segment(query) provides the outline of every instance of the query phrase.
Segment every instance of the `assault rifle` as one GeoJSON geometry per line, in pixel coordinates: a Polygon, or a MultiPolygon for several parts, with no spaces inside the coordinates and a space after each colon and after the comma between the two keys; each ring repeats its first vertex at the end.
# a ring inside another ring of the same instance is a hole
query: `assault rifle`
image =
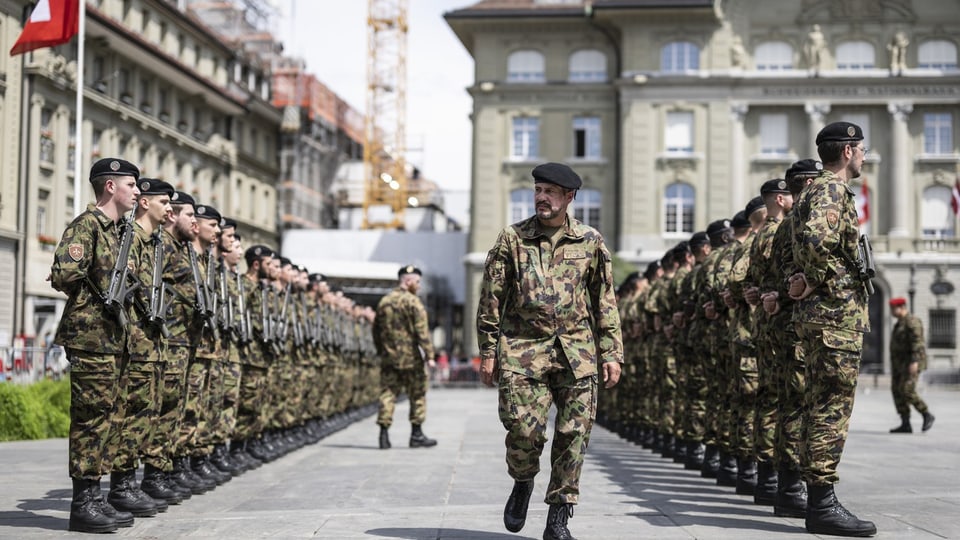
{"type": "Polygon", "coordinates": [[[153,244],[153,263],[149,305],[147,320],[148,325],[158,329],[164,337],[169,337],[169,332],[165,324],[166,315],[169,307],[167,299],[167,294],[170,287],[163,279],[163,245],[159,229],[150,237],[153,244]]]}
{"type": "Polygon", "coordinates": [[[286,340],[289,328],[287,317],[287,308],[289,304],[291,288],[291,284],[287,283],[285,287],[283,301],[279,312],[277,332],[275,337],[280,345],[286,340]]]}
{"type": "Polygon", "coordinates": [[[211,243],[206,252],[206,259],[207,263],[206,270],[206,275],[203,283],[206,296],[207,317],[209,318],[213,326],[218,326],[217,322],[219,301],[220,299],[216,281],[216,275],[217,269],[215,265],[216,261],[214,257],[214,245],[211,243]]]}
{"type": "Polygon", "coordinates": [[[128,265],[131,246],[135,233],[133,223],[133,211],[122,217],[118,225],[120,236],[120,247],[114,267],[111,271],[108,289],[102,296],[104,307],[115,315],[119,324],[125,328],[129,323],[125,309],[126,301],[130,294],[140,286],[138,282],[130,283],[131,276],[128,265]]]}
{"type": "Polygon", "coordinates": [[[859,278],[865,284],[868,294],[874,294],[875,290],[871,280],[876,276],[876,268],[873,256],[872,246],[870,242],[867,234],[863,234],[859,237],[858,244],[858,260],[856,262],[859,278]]]}
{"type": "Polygon", "coordinates": [[[250,340],[250,323],[249,314],[246,309],[245,304],[245,293],[243,279],[241,274],[237,271],[236,278],[237,276],[238,302],[239,316],[238,333],[237,337],[240,344],[245,346],[250,340]]]}
{"type": "Polygon", "coordinates": [[[195,306],[196,310],[204,320],[204,326],[209,328],[213,334],[215,339],[219,339],[217,328],[212,316],[213,312],[210,308],[207,299],[206,286],[201,275],[197,259],[197,254],[192,244],[188,243],[187,245],[196,296],[195,306]]]}
{"type": "Polygon", "coordinates": [[[218,258],[219,269],[219,281],[217,291],[217,296],[219,297],[220,311],[218,315],[220,324],[222,329],[229,333],[233,331],[234,324],[233,297],[228,295],[227,286],[227,271],[226,264],[222,256],[218,258]]]}

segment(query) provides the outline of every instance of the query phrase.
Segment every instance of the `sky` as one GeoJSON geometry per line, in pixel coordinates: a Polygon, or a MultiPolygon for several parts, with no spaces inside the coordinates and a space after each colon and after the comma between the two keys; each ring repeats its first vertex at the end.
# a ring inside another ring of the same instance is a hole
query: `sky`
{"type": "MultiPolygon", "coordinates": [[[[474,4],[477,0],[408,0],[407,82],[407,161],[417,166],[424,177],[437,183],[443,191],[448,215],[463,225],[469,224],[469,198],[471,155],[471,99],[465,90],[473,81],[473,60],[442,18],[444,13],[474,4]]],[[[310,72],[359,111],[365,112],[367,40],[367,2],[363,0],[275,0],[279,15],[275,28],[276,35],[283,42],[285,55],[303,57],[310,72]]]]}

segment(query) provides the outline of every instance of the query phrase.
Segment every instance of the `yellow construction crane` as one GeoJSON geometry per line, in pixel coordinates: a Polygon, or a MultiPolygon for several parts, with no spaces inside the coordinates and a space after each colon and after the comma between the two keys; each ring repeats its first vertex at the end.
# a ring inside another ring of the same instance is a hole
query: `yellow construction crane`
{"type": "Polygon", "coordinates": [[[405,155],[406,151],[406,53],[408,28],[407,13],[407,0],[368,0],[368,35],[367,82],[364,151],[365,188],[362,229],[381,228],[404,229],[404,211],[407,206],[408,186],[405,155]]]}

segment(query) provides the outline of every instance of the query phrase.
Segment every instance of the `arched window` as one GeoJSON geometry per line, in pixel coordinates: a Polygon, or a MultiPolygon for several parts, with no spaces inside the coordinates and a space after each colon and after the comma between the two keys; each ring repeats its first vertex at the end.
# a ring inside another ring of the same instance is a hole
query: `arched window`
{"type": "Polygon", "coordinates": [[[952,188],[945,186],[932,186],[924,189],[922,200],[921,223],[922,235],[926,238],[953,238],[955,234],[955,226],[956,218],[951,206],[952,194],[952,188]]]}
{"type": "Polygon", "coordinates": [[[850,41],[838,45],[836,51],[837,68],[843,70],[856,70],[871,69],[875,67],[875,49],[870,43],[863,41],[850,41]]]}
{"type": "Polygon", "coordinates": [[[510,192],[510,204],[509,209],[510,223],[515,223],[531,217],[535,214],[534,194],[532,189],[528,188],[516,189],[510,192]]]}
{"type": "Polygon", "coordinates": [[[507,82],[533,83],[538,83],[545,82],[544,55],[538,51],[532,50],[519,50],[510,54],[508,58],[508,65],[507,82]]]}
{"type": "Polygon", "coordinates": [[[930,40],[920,44],[918,50],[918,67],[923,68],[948,69],[953,69],[957,68],[957,48],[955,44],[949,41],[943,40],[930,40]]]}
{"type": "Polygon", "coordinates": [[[605,82],[607,78],[606,70],[607,66],[606,56],[601,52],[597,50],[580,50],[571,54],[569,60],[569,71],[568,80],[571,82],[605,82]]]}
{"type": "Polygon", "coordinates": [[[589,189],[581,189],[577,193],[572,205],[574,218],[591,227],[599,229],[600,225],[601,209],[601,194],[599,190],[589,189]]]}
{"type": "Polygon", "coordinates": [[[782,42],[767,42],[758,45],[755,50],[754,61],[757,70],[763,70],[770,71],[793,69],[793,49],[788,43],[782,42]]]}
{"type": "Polygon", "coordinates": [[[695,200],[693,187],[683,183],[674,183],[666,186],[664,197],[664,233],[692,233],[694,224],[694,208],[695,200]]]}
{"type": "Polygon", "coordinates": [[[681,72],[699,69],[699,49],[695,44],[688,42],[676,42],[668,44],[661,49],[661,70],[665,72],[681,72]]]}

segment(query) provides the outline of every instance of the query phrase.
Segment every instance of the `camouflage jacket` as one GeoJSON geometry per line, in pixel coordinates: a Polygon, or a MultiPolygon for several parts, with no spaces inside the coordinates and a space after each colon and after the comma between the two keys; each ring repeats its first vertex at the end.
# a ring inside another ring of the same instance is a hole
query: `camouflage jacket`
{"type": "Polygon", "coordinates": [[[128,341],[128,349],[131,355],[135,355],[141,360],[160,360],[157,347],[164,341],[157,329],[150,327],[147,320],[150,306],[154,250],[154,241],[161,242],[159,230],[152,234],[148,234],[139,222],[134,222],[136,234],[130,252],[130,260],[136,269],[135,275],[140,285],[134,293],[134,301],[129,310],[131,325],[128,341]]]}
{"type": "MultiPolygon", "coordinates": [[[[248,274],[244,274],[240,277],[243,283],[245,309],[248,314],[250,326],[249,330],[250,349],[248,353],[241,355],[241,363],[252,366],[261,367],[267,367],[270,359],[270,349],[264,335],[264,321],[269,318],[269,314],[264,312],[264,286],[271,288],[264,281],[251,278],[248,274]]],[[[266,294],[269,298],[269,289],[266,294]]]]}
{"type": "Polygon", "coordinates": [[[102,295],[109,287],[110,276],[120,248],[119,229],[116,223],[91,203],[85,211],[75,218],[67,227],[55,251],[53,264],[51,268],[51,284],[57,290],[66,294],[68,298],[54,341],[65,348],[105,354],[122,354],[125,350],[128,329],[118,324],[116,316],[104,307],[102,295]]]}
{"type": "Polygon", "coordinates": [[[163,278],[173,291],[173,298],[169,300],[170,306],[167,315],[167,327],[170,334],[168,341],[170,345],[185,346],[195,346],[195,337],[199,332],[199,318],[196,314],[196,295],[190,263],[187,251],[186,244],[177,239],[168,229],[164,228],[162,235],[164,246],[164,267],[163,278]]]}
{"type": "Polygon", "coordinates": [[[858,277],[854,264],[858,257],[859,225],[854,192],[832,172],[825,170],[805,189],[797,206],[797,222],[794,232],[793,255],[798,269],[805,274],[808,283],[814,290],[809,296],[798,302],[794,315],[794,321],[864,332],[870,331],[867,309],[867,294],[865,285],[858,277]]]}
{"type": "Polygon", "coordinates": [[[769,288],[761,288],[761,294],[773,291],[778,292],[778,302],[782,310],[787,311],[791,310],[794,302],[788,295],[788,278],[798,271],[794,262],[792,244],[793,246],[793,232],[796,227],[796,210],[791,210],[786,215],[777,229],[771,242],[771,252],[770,256],[772,263],[770,267],[769,288]]]}
{"type": "Polygon", "coordinates": [[[891,367],[894,372],[906,372],[911,363],[917,362],[919,370],[923,371],[926,367],[926,354],[924,340],[924,335],[922,323],[918,317],[908,313],[894,325],[890,340],[891,367]]]}
{"type": "MultiPolygon", "coordinates": [[[[435,358],[430,332],[427,313],[420,299],[414,294],[397,286],[379,301],[373,325],[373,336],[377,352],[381,359],[382,365],[402,369],[409,369],[422,366],[423,362],[435,358]]],[[[352,320],[347,320],[348,332],[342,350],[353,352],[357,348],[353,342],[355,338],[352,320]]]]}
{"type": "Polygon", "coordinates": [[[535,378],[541,377],[549,365],[548,352],[555,346],[561,346],[576,379],[597,374],[597,362],[623,362],[623,348],[619,314],[616,306],[610,255],[598,231],[569,217],[562,236],[552,250],[552,259],[548,262],[541,260],[541,245],[551,241],[540,230],[537,217],[533,216],[501,231],[495,244],[486,257],[477,315],[477,339],[482,360],[496,359],[501,370],[519,373],[535,378]]]}

